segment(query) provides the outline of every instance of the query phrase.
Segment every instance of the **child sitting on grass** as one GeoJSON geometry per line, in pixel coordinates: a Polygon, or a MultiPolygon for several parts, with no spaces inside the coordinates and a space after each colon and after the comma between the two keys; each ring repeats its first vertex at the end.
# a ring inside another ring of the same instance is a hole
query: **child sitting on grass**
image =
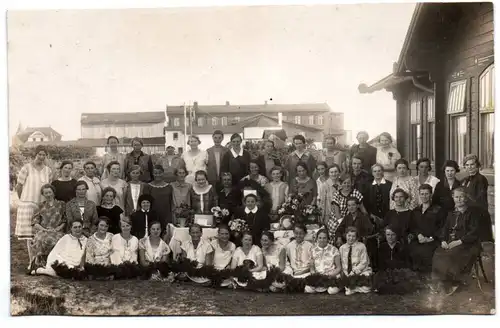
{"type": "Polygon", "coordinates": [[[366,247],[364,244],[358,241],[358,233],[356,228],[351,226],[346,229],[346,243],[340,247],[340,252],[342,268],[344,278],[345,292],[346,295],[351,295],[358,292],[361,293],[369,293],[371,290],[371,283],[370,283],[372,271],[366,247]]]}

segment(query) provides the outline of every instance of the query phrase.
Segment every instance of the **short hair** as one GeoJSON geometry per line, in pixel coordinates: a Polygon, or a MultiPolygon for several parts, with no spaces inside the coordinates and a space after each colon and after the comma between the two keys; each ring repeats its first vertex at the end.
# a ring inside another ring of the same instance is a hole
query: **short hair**
{"type": "Polygon", "coordinates": [[[368,132],[367,132],[363,130],[364,131],[359,131],[356,136],[357,139],[361,134],[364,134],[368,139],[369,137],[369,136],[368,132]]]}
{"type": "Polygon", "coordinates": [[[80,218],[77,218],[73,219],[70,223],[70,228],[72,228],[74,223],[80,223],[83,227],[83,220],[80,218]]]}
{"type": "Polygon", "coordinates": [[[356,159],[360,160],[362,165],[364,162],[363,158],[358,155],[355,155],[351,157],[351,164],[353,160],[356,159]]]}
{"type": "Polygon", "coordinates": [[[252,239],[252,243],[254,242],[253,239],[253,234],[251,230],[246,230],[242,232],[242,239],[246,236],[250,236],[252,239]]]}
{"type": "Polygon", "coordinates": [[[224,133],[220,130],[215,130],[212,135],[213,136],[218,135],[222,135],[220,136],[224,137],[224,133]]]}
{"type": "Polygon", "coordinates": [[[388,225],[384,227],[384,234],[388,231],[390,231],[397,235],[398,237],[397,229],[392,225],[388,225]]]}
{"type": "Polygon", "coordinates": [[[200,145],[201,143],[201,141],[199,137],[195,135],[190,135],[188,139],[188,141],[192,139],[193,139],[197,140],[200,145]]]}
{"type": "Polygon", "coordinates": [[[401,158],[397,160],[396,159],[394,166],[394,168],[397,168],[397,166],[402,164],[405,165],[408,170],[410,169],[408,161],[402,158],[401,158]]]}
{"type": "Polygon", "coordinates": [[[125,223],[129,225],[132,225],[132,221],[130,217],[128,216],[122,216],[120,219],[120,224],[123,223],[125,223]]]}
{"type": "Polygon", "coordinates": [[[156,224],[159,224],[161,228],[162,225],[160,221],[156,220],[155,220],[151,222],[149,226],[149,230],[151,230],[151,227],[156,224]]]}
{"type": "Polygon", "coordinates": [[[152,205],[154,201],[154,197],[148,194],[141,194],[138,199],[138,204],[140,208],[140,206],[143,201],[149,201],[151,205],[152,205]]]}
{"type": "Polygon", "coordinates": [[[221,180],[222,182],[222,178],[225,177],[230,177],[232,180],[232,174],[229,172],[223,172],[219,175],[221,175],[221,180]]]}
{"type": "Polygon", "coordinates": [[[333,168],[337,168],[337,169],[341,174],[342,170],[340,166],[338,164],[334,163],[329,167],[328,168],[327,170],[329,174],[329,171],[333,168]]]}
{"type": "Polygon", "coordinates": [[[459,166],[457,162],[453,160],[446,160],[443,166],[442,167],[442,172],[444,172],[445,171],[447,167],[451,167],[455,169],[456,173],[460,172],[460,170],[459,166]]]}
{"type": "Polygon", "coordinates": [[[421,163],[426,163],[424,162],[428,163],[429,166],[429,170],[432,170],[432,166],[431,162],[429,158],[420,158],[419,160],[418,158],[416,165],[418,171],[418,168],[421,163]]]}
{"type": "Polygon", "coordinates": [[[232,141],[237,138],[239,138],[242,142],[242,137],[239,135],[241,134],[235,133],[231,135],[230,141],[232,141]]]}
{"type": "Polygon", "coordinates": [[[301,161],[300,161],[296,164],[295,171],[296,169],[296,172],[298,167],[302,167],[306,172],[309,176],[309,167],[308,169],[307,164],[301,161]]]}
{"type": "Polygon", "coordinates": [[[481,167],[481,164],[479,160],[477,155],[473,154],[469,154],[465,156],[463,160],[463,165],[466,166],[464,165],[468,162],[466,161],[474,160],[476,165],[479,167],[481,167]]]}
{"type": "Polygon", "coordinates": [[[226,231],[230,232],[230,229],[228,225],[223,223],[219,224],[217,228],[218,232],[220,232],[222,230],[228,230],[226,231]]]}
{"type": "Polygon", "coordinates": [[[318,163],[317,161],[316,168],[321,165],[324,166],[324,167],[327,172],[325,173],[328,173],[328,164],[324,161],[319,161],[318,163]]]}
{"type": "Polygon", "coordinates": [[[419,191],[424,190],[428,190],[432,195],[433,190],[432,186],[428,184],[424,184],[420,185],[418,189],[419,191]]]}
{"type": "Polygon", "coordinates": [[[169,145],[165,148],[168,149],[174,149],[175,151],[175,147],[171,145],[169,145]]]}
{"type": "Polygon", "coordinates": [[[157,164],[153,166],[153,170],[158,170],[162,172],[163,173],[164,173],[164,169],[162,165],[157,164]]]}
{"type": "Polygon", "coordinates": [[[62,161],[59,167],[61,170],[65,165],[69,165],[67,164],[71,165],[72,169],[74,166],[73,162],[68,160],[63,160],[65,161],[62,161]]]}
{"type": "Polygon", "coordinates": [[[110,136],[107,138],[107,142],[105,143],[109,144],[111,139],[115,139],[119,145],[119,143],[120,143],[118,138],[115,136],[110,136]]]}
{"type": "Polygon", "coordinates": [[[350,174],[345,172],[341,174],[339,178],[339,182],[342,183],[347,180],[348,180],[348,179],[352,181],[352,178],[350,174]]]}
{"type": "Polygon", "coordinates": [[[307,228],[305,224],[299,222],[294,224],[294,231],[295,229],[299,229],[301,230],[305,233],[307,234],[307,228]]]}
{"type": "Polygon", "coordinates": [[[385,172],[385,170],[383,166],[383,165],[376,163],[377,164],[373,164],[371,167],[371,171],[373,171],[374,168],[378,167],[383,171],[381,172],[385,172]]]}
{"type": "Polygon", "coordinates": [[[43,196],[43,193],[45,189],[51,189],[55,195],[56,192],[56,188],[51,184],[45,184],[41,187],[40,191],[43,196]]]}
{"type": "Polygon", "coordinates": [[[203,230],[201,226],[202,225],[196,224],[198,223],[194,223],[190,225],[188,230],[190,234],[192,231],[192,229],[197,228],[201,231],[199,232],[203,232],[203,230]]]}
{"type": "Polygon", "coordinates": [[[206,179],[208,179],[207,172],[203,170],[199,170],[195,172],[195,181],[196,179],[199,175],[203,175],[206,179]]]}
{"type": "Polygon", "coordinates": [[[103,198],[106,194],[106,193],[111,192],[113,193],[113,198],[115,198],[117,193],[115,189],[111,187],[107,186],[109,187],[107,187],[102,190],[102,194],[103,198]]]}
{"type": "Polygon", "coordinates": [[[255,199],[256,203],[258,201],[258,197],[254,194],[250,193],[252,194],[247,194],[244,198],[245,203],[247,199],[247,198],[251,197],[255,199]]]}
{"type": "Polygon", "coordinates": [[[271,143],[273,148],[275,147],[275,145],[274,141],[268,139],[264,141],[264,145],[267,143],[271,143]]]}
{"type": "Polygon", "coordinates": [[[345,234],[348,235],[346,234],[354,232],[356,235],[357,238],[358,236],[358,230],[357,228],[353,226],[348,226],[350,227],[347,227],[345,234]]]}
{"type": "Polygon", "coordinates": [[[35,156],[39,154],[39,153],[43,151],[46,154],[48,154],[47,149],[46,147],[42,145],[38,145],[37,147],[36,145],[35,152],[35,156]]]}
{"type": "Polygon", "coordinates": [[[337,142],[337,140],[333,135],[329,135],[325,137],[324,140],[324,141],[329,140],[327,139],[333,140],[334,144],[338,143],[337,142]]]}
{"type": "Polygon", "coordinates": [[[88,165],[93,165],[95,169],[96,167],[97,169],[97,166],[95,162],[93,161],[88,161],[84,163],[83,168],[84,168],[88,165]]]}
{"type": "Polygon", "coordinates": [[[358,199],[354,197],[351,196],[347,198],[346,203],[346,204],[350,201],[354,201],[356,205],[359,205],[360,203],[358,199]]]}
{"type": "Polygon", "coordinates": [[[131,166],[129,170],[129,174],[134,171],[137,171],[138,170],[140,174],[143,174],[143,170],[141,166],[136,164],[135,164],[131,166]]]}
{"type": "Polygon", "coordinates": [[[466,188],[462,186],[460,186],[456,188],[451,191],[452,196],[453,196],[455,192],[461,192],[465,195],[467,199],[470,199],[470,196],[466,188]]]}
{"type": "Polygon", "coordinates": [[[144,146],[144,143],[142,139],[138,137],[134,137],[131,141],[131,145],[133,146],[134,142],[136,142],[140,143],[141,146],[144,146]]]}
{"type": "Polygon", "coordinates": [[[395,196],[398,193],[402,193],[406,200],[409,198],[409,194],[404,190],[400,188],[396,188],[392,194],[391,197],[391,198],[394,202],[395,196]]]}
{"type": "Polygon", "coordinates": [[[299,140],[303,142],[305,145],[306,141],[306,140],[304,136],[300,135],[295,135],[292,140],[293,143],[295,140],[299,140]]]}
{"type": "Polygon", "coordinates": [[[118,165],[121,169],[121,164],[117,161],[111,161],[106,167],[109,172],[111,171],[111,167],[114,165],[118,165]]]}
{"type": "Polygon", "coordinates": [[[108,226],[110,225],[110,221],[112,221],[106,216],[100,216],[96,222],[96,226],[101,222],[105,222],[108,226]]]}
{"type": "Polygon", "coordinates": [[[250,165],[250,164],[254,164],[258,166],[259,168],[259,172],[260,170],[260,164],[258,160],[256,159],[251,159],[249,162],[249,167],[250,165]]]}
{"type": "Polygon", "coordinates": [[[178,175],[178,171],[181,170],[183,170],[187,175],[187,170],[184,166],[180,166],[180,167],[174,169],[174,175],[176,176],[178,175]]]}
{"type": "Polygon", "coordinates": [[[271,242],[274,242],[275,240],[274,234],[270,231],[266,230],[261,233],[261,237],[265,236],[268,237],[271,242]]]}
{"type": "Polygon", "coordinates": [[[391,144],[393,141],[393,139],[390,133],[386,132],[383,132],[379,135],[378,140],[380,143],[380,138],[383,137],[387,138],[391,144]]]}
{"type": "Polygon", "coordinates": [[[90,189],[89,188],[87,182],[83,180],[78,180],[75,185],[74,190],[76,191],[78,187],[78,186],[82,185],[85,186],[86,190],[90,189]]]}
{"type": "Polygon", "coordinates": [[[320,234],[324,233],[326,236],[328,241],[330,238],[329,234],[327,230],[328,229],[322,228],[316,233],[316,239],[320,234]]]}

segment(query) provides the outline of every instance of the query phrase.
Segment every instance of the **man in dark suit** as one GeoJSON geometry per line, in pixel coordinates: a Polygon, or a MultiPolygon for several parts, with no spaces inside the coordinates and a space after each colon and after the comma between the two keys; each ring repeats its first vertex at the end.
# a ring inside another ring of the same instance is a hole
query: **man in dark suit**
{"type": "Polygon", "coordinates": [[[370,172],[371,168],[376,162],[377,148],[372,146],[367,143],[369,137],[367,131],[360,131],[357,135],[358,145],[353,145],[349,152],[349,156],[352,163],[353,157],[357,157],[362,159],[363,166],[362,167],[365,171],[370,172]]]}
{"type": "Polygon", "coordinates": [[[212,138],[215,145],[207,149],[208,156],[207,171],[207,176],[208,181],[217,191],[221,185],[220,181],[221,173],[220,171],[222,159],[224,155],[228,150],[227,148],[221,145],[224,138],[223,131],[217,130],[213,132],[212,138]]]}

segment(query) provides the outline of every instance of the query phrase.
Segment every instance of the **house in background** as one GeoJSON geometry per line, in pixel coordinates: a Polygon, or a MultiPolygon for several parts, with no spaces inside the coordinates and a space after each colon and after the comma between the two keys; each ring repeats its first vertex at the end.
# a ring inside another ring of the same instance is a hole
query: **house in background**
{"type": "Polygon", "coordinates": [[[50,127],[28,127],[24,129],[20,126],[19,126],[18,130],[14,136],[13,135],[12,144],[14,146],[22,146],[20,145],[28,146],[32,143],[47,143],[61,141],[62,135],[50,127]]]}
{"type": "Polygon", "coordinates": [[[437,176],[443,178],[441,168],[446,159],[454,159],[461,167],[465,155],[471,153],[478,155],[483,166],[481,172],[487,177],[490,184],[490,204],[494,204],[493,192],[494,178],[494,135],[495,87],[493,3],[417,3],[398,61],[394,66],[393,73],[370,86],[362,84],[359,88],[360,93],[370,93],[384,89],[391,92],[396,101],[397,133],[398,149],[403,157],[414,163],[421,157],[429,157],[434,163],[437,176]]]}

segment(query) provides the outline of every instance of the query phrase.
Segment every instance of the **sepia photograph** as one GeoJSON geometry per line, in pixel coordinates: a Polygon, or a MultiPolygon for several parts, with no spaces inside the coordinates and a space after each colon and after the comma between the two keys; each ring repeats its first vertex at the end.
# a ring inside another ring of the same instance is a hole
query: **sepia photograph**
{"type": "Polygon", "coordinates": [[[495,315],[495,113],[494,8],[493,2],[401,2],[281,5],[235,5],[192,7],[61,9],[6,9],[6,68],[10,196],[10,316],[192,316],[495,315]]]}

